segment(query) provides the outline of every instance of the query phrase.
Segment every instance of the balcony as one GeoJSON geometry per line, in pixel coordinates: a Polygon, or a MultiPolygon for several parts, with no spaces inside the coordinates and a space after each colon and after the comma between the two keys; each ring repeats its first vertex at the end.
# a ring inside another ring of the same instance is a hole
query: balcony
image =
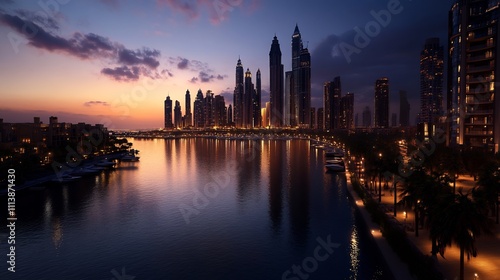
{"type": "Polygon", "coordinates": [[[475,56],[470,56],[467,58],[467,62],[477,62],[486,61],[494,59],[494,56],[492,55],[477,55],[475,56]]]}
{"type": "Polygon", "coordinates": [[[467,72],[470,73],[484,72],[488,72],[493,71],[494,67],[490,65],[486,65],[488,66],[482,66],[476,67],[470,66],[467,68],[467,72]]]}
{"type": "Polygon", "coordinates": [[[466,111],[466,114],[469,115],[489,115],[493,114],[493,110],[469,110],[471,111],[466,111]]]}

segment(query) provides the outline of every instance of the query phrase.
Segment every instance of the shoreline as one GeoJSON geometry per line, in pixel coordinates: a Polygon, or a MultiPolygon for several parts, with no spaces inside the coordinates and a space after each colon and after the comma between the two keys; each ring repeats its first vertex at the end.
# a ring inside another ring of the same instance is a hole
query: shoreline
{"type": "Polygon", "coordinates": [[[367,228],[371,230],[370,234],[378,249],[380,253],[383,257],[392,274],[395,279],[415,279],[411,273],[410,273],[406,263],[402,262],[398,255],[394,252],[386,240],[382,235],[379,227],[376,223],[372,221],[371,217],[367,210],[364,207],[364,205],[361,199],[354,190],[351,183],[350,178],[346,175],[346,188],[351,199],[356,209],[360,213],[364,223],[367,228]]]}
{"type": "MultiPolygon", "coordinates": [[[[17,185],[13,188],[16,192],[28,189],[42,184],[47,183],[54,179],[58,178],[57,172],[52,172],[52,174],[44,176],[34,179],[26,181],[21,184],[17,185]]],[[[114,152],[116,153],[105,154],[107,155],[101,155],[91,159],[87,159],[83,161],[78,165],[74,167],[68,167],[68,169],[71,169],[83,167],[94,164],[96,162],[103,159],[119,159],[123,153],[119,152],[120,153],[114,152]]],[[[0,189],[0,196],[4,196],[8,194],[8,188],[0,189]]]]}

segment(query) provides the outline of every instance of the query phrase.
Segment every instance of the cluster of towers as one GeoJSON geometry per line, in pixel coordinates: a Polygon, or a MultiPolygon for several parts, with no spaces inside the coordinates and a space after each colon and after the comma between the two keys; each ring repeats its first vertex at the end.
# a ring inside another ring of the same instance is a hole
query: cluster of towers
{"type": "Polygon", "coordinates": [[[191,112],[191,98],[189,89],[186,91],[185,98],[185,106],[186,110],[184,116],[182,113],[182,109],[179,101],[175,100],[175,107],[172,109],[172,101],[168,95],[165,101],[164,104],[165,114],[164,126],[166,129],[183,128],[188,128],[192,127],[197,128],[223,127],[231,125],[232,113],[232,106],[227,107],[223,95],[216,95],[209,89],[204,96],[202,90],[199,88],[194,104],[193,112],[191,112]]]}
{"type": "Polygon", "coordinates": [[[269,54],[270,84],[270,97],[269,106],[266,106],[264,117],[261,114],[261,81],[260,70],[257,71],[256,84],[255,90],[252,83],[250,70],[246,71],[243,79],[243,67],[239,58],[236,68],[236,83],[234,93],[234,125],[238,128],[246,128],[268,126],[272,128],[287,127],[296,127],[311,128],[312,124],[311,119],[311,58],[308,49],[303,47],[301,36],[298,26],[296,26],[292,38],[292,70],[287,72],[285,78],[284,67],[281,60],[282,56],[278,39],[274,36],[269,54]]]}

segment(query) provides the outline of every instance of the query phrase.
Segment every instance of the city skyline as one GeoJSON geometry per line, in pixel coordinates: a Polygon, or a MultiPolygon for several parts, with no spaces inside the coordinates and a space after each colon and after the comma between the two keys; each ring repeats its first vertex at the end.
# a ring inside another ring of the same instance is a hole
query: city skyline
{"type": "MultiPolygon", "coordinates": [[[[236,6],[225,6],[226,10],[216,10],[209,2],[199,1],[198,5],[191,4],[181,5],[179,1],[158,1],[139,4],[117,1],[96,1],[88,4],[61,1],[57,7],[47,7],[34,3],[11,3],[7,1],[0,4],[0,38],[0,51],[4,65],[1,76],[3,101],[0,107],[0,116],[6,122],[30,122],[35,115],[45,119],[52,114],[67,122],[103,123],[113,129],[156,128],[163,127],[162,102],[168,94],[173,101],[180,100],[182,108],[186,88],[192,92],[212,90],[216,96],[221,94],[230,106],[234,89],[234,63],[240,55],[246,69],[254,73],[260,68],[262,72],[262,107],[269,99],[270,85],[268,63],[269,46],[274,34],[280,39],[284,70],[292,70],[291,37],[297,23],[300,28],[304,45],[311,54],[311,108],[322,108],[323,83],[341,75],[345,92],[356,92],[355,112],[360,113],[365,106],[373,103],[373,79],[387,75],[391,81],[391,112],[398,112],[397,90],[406,90],[411,103],[418,100],[418,57],[424,38],[435,37],[445,39],[447,16],[452,1],[445,3],[391,1],[367,4],[361,1],[347,4],[317,3],[308,8],[297,2],[278,2],[242,1],[236,6]],[[363,29],[391,6],[396,7],[386,27],[380,25],[380,35],[369,38],[369,44],[349,56],[341,55],[342,42],[356,47],[354,39],[357,28],[363,29]],[[400,35],[418,27],[416,36],[405,43],[393,41],[400,35]],[[21,29],[26,23],[35,23],[39,34],[32,37],[21,29]],[[279,10],[279,21],[271,20],[279,10]],[[323,18],[320,23],[314,18],[323,18]]],[[[417,112],[412,112],[411,123],[417,112]]]]}

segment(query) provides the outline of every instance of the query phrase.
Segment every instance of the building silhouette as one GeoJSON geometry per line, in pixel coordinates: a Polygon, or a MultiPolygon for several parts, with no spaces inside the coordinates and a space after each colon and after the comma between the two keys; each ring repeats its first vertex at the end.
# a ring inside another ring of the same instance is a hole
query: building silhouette
{"type": "Polygon", "coordinates": [[[349,130],[354,129],[354,117],[353,119],[354,111],[354,94],[352,93],[348,93],[343,97],[341,98],[340,119],[340,128],[349,130]]]}
{"type": "Polygon", "coordinates": [[[244,86],[243,111],[243,127],[248,128],[252,128],[253,126],[253,101],[255,93],[255,90],[254,85],[252,81],[252,75],[248,67],[246,73],[245,71],[244,86]]]}
{"type": "Polygon", "coordinates": [[[407,93],[406,91],[400,90],[399,94],[400,100],[400,108],[399,121],[399,125],[402,127],[408,127],[410,124],[410,112],[411,106],[410,108],[410,103],[408,102],[407,93]]]}
{"type": "Polygon", "coordinates": [[[171,129],[173,128],[172,115],[172,101],[170,98],[170,96],[167,96],[165,101],[164,102],[164,128],[167,129],[171,129]]]}
{"type": "Polygon", "coordinates": [[[284,104],[284,121],[283,125],[288,127],[292,125],[291,124],[292,114],[291,116],[292,109],[291,109],[294,105],[293,99],[294,100],[292,87],[293,85],[293,72],[288,70],[285,74],[285,83],[284,104]]]}
{"type": "Polygon", "coordinates": [[[238,59],[236,70],[235,88],[234,92],[233,101],[233,115],[235,126],[239,128],[243,127],[244,99],[243,101],[244,93],[244,70],[240,59],[238,59]]]}
{"type": "Polygon", "coordinates": [[[375,86],[375,88],[374,125],[375,128],[389,128],[389,82],[388,78],[384,77],[377,80],[375,86]]]}
{"type": "Polygon", "coordinates": [[[185,110],[186,110],[184,118],[185,120],[185,126],[188,127],[192,126],[192,120],[191,103],[191,99],[189,90],[186,90],[185,99],[185,110]]]}
{"type": "Polygon", "coordinates": [[[310,119],[311,97],[311,58],[308,49],[303,47],[302,37],[297,24],[292,37],[292,77],[293,87],[291,87],[293,99],[293,103],[291,107],[291,126],[297,126],[305,128],[309,128],[311,124],[310,119]]]}
{"type": "Polygon", "coordinates": [[[276,36],[274,36],[269,54],[270,76],[270,106],[271,104],[270,119],[271,127],[282,127],[284,124],[284,82],[283,78],[284,70],[283,65],[281,61],[282,55],[280,48],[279,42],[276,36]]]}
{"type": "Polygon", "coordinates": [[[317,109],[317,116],[316,121],[317,119],[317,124],[316,129],[319,130],[324,130],[324,108],[322,107],[317,109]]]}
{"type": "Polygon", "coordinates": [[[500,45],[499,38],[499,18],[500,8],[497,1],[480,0],[474,1],[461,1],[457,0],[449,12],[448,63],[447,98],[447,112],[450,123],[448,134],[448,143],[452,145],[462,145],[466,148],[481,148],[491,152],[499,152],[500,138],[500,103],[498,82],[500,82],[499,74],[500,64],[498,58],[500,45]]]}
{"type": "Polygon", "coordinates": [[[197,128],[203,128],[205,124],[204,102],[203,94],[201,89],[199,89],[195,100],[194,103],[194,126],[197,128]]]}
{"type": "Polygon", "coordinates": [[[230,126],[234,126],[233,117],[233,106],[231,104],[228,106],[227,115],[227,124],[230,126]]]}
{"type": "Polygon", "coordinates": [[[336,76],[331,82],[326,82],[324,85],[324,94],[323,98],[324,104],[324,124],[327,131],[336,129],[340,128],[341,106],[341,82],[340,77],[336,76]]]}
{"type": "Polygon", "coordinates": [[[261,73],[259,68],[256,73],[256,86],[252,102],[253,106],[253,127],[260,127],[262,126],[261,105],[261,73]]]}
{"type": "Polygon", "coordinates": [[[419,117],[420,123],[437,123],[438,119],[443,115],[443,71],[444,67],[443,50],[443,46],[440,45],[439,38],[431,38],[426,40],[424,47],[420,55],[420,94],[421,104],[419,117]]]}
{"type": "Polygon", "coordinates": [[[177,100],[175,101],[174,114],[174,128],[182,128],[183,126],[181,106],[179,101],[177,100]]]}

